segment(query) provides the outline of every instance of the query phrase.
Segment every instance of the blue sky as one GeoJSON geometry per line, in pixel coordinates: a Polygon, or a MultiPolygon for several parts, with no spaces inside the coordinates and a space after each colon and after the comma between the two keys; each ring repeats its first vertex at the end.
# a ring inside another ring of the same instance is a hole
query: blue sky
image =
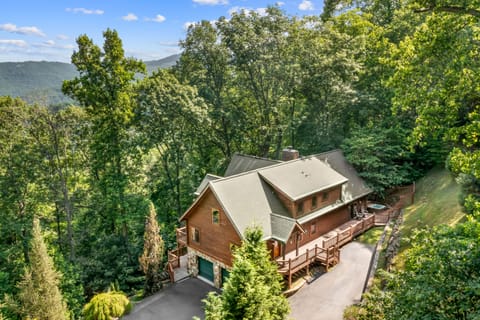
{"type": "Polygon", "coordinates": [[[222,16],[229,17],[231,12],[243,8],[261,11],[269,5],[278,3],[287,14],[300,16],[321,14],[324,0],[285,0],[281,1],[269,0],[107,0],[6,0],[1,3],[0,20],[0,62],[11,61],[56,61],[69,62],[71,54],[76,48],[75,39],[82,34],[87,34],[98,46],[103,44],[102,32],[108,28],[116,29],[122,39],[126,55],[145,60],[159,59],[179,52],[178,41],[185,37],[186,27],[190,23],[202,20],[215,20],[222,16]]]}

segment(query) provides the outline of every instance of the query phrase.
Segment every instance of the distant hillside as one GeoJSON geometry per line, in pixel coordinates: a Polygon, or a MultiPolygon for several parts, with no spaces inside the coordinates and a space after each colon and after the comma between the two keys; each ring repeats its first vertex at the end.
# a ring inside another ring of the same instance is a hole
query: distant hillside
{"type": "MultiPolygon", "coordinates": [[[[8,95],[14,97],[20,97],[30,103],[51,104],[60,104],[73,101],[61,93],[62,81],[74,78],[77,74],[75,67],[71,64],[58,62],[48,62],[44,61],[36,62],[30,61],[28,62],[8,62],[0,63],[0,96],[8,95]]],[[[146,63],[148,74],[159,68],[166,68],[174,66],[180,55],[173,55],[162,59],[144,62],[146,63]]]]}

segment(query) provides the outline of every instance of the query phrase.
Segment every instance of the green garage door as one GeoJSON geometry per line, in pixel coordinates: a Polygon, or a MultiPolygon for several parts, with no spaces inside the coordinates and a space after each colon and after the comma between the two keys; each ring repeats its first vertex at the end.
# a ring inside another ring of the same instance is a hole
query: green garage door
{"type": "Polygon", "coordinates": [[[222,268],[221,274],[222,278],[222,287],[227,280],[230,274],[229,271],[225,270],[227,269],[222,268]]]}
{"type": "Polygon", "coordinates": [[[198,257],[198,262],[199,276],[200,276],[208,280],[213,282],[214,280],[213,267],[213,263],[207,260],[200,257],[198,257]]]}

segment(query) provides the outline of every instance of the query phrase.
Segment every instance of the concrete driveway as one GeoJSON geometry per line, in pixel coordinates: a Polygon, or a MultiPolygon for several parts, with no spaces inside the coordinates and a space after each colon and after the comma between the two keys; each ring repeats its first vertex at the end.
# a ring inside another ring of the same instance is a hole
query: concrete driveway
{"type": "Polygon", "coordinates": [[[201,300],[206,297],[207,293],[211,291],[215,291],[215,288],[202,281],[195,278],[188,278],[188,279],[178,282],[156,294],[143,300],[135,305],[133,310],[129,315],[122,317],[122,320],[158,320],[162,319],[175,320],[191,320],[193,316],[204,317],[203,304],[201,300]]]}
{"type": "Polygon", "coordinates": [[[303,319],[316,320],[342,320],[344,308],[360,300],[370,263],[373,253],[374,247],[357,242],[352,242],[341,248],[341,262],[329,272],[324,274],[309,284],[305,284],[298,292],[289,298],[290,305],[292,310],[290,317],[297,320],[303,319]]]}

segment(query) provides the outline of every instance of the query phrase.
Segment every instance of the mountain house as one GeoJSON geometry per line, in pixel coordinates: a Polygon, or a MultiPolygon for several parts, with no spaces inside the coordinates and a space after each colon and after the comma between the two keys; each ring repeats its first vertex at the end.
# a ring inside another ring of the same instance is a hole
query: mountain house
{"type": "Polygon", "coordinates": [[[186,226],[177,230],[177,240],[179,248],[187,248],[187,269],[189,273],[220,287],[227,276],[232,264],[232,247],[240,245],[246,228],[255,225],[263,230],[264,238],[274,260],[278,263],[279,271],[287,280],[290,288],[293,275],[300,270],[307,268],[314,262],[320,262],[327,269],[340,261],[339,247],[375,224],[375,215],[368,212],[366,197],[373,192],[359,176],[353,167],[349,164],[340,150],[333,151],[305,157],[299,157],[298,151],[287,148],[282,151],[282,161],[278,161],[239,154],[235,154],[225,173],[225,177],[206,175],[196,192],[197,198],[180,219],[186,226]]]}

